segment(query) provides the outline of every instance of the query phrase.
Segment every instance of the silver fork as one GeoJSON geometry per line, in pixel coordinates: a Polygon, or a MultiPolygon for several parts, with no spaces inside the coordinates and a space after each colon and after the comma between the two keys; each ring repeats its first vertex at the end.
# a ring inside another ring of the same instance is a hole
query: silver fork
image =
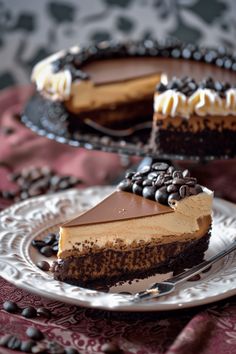
{"type": "Polygon", "coordinates": [[[165,281],[156,283],[144,291],[135,294],[133,300],[136,301],[144,300],[148,300],[166,295],[174,291],[177,284],[181,283],[196,275],[205,270],[218,260],[222,258],[236,249],[236,240],[224,250],[213,256],[209,259],[178,275],[168,279],[165,281]]]}

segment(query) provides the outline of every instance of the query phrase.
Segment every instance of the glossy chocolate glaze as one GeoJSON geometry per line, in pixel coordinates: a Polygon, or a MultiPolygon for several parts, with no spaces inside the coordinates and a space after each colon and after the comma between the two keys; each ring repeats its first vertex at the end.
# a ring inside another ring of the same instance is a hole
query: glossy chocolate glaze
{"type": "Polygon", "coordinates": [[[156,202],[157,201],[152,201],[131,193],[120,191],[115,191],[100,203],[95,206],[95,207],[62,225],[62,227],[71,227],[101,223],[118,221],[123,220],[135,218],[139,218],[147,216],[151,216],[173,212],[173,210],[169,207],[156,202]]]}

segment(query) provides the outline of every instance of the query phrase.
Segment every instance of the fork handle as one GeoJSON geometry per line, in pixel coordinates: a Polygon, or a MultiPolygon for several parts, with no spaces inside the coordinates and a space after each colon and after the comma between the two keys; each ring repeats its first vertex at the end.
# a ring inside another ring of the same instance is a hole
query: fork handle
{"type": "Polygon", "coordinates": [[[165,282],[169,282],[173,284],[177,284],[190,278],[206,269],[214,263],[236,249],[236,239],[234,242],[225,249],[217,254],[213,256],[209,259],[205,261],[182,273],[169,279],[165,280],[165,282]]]}

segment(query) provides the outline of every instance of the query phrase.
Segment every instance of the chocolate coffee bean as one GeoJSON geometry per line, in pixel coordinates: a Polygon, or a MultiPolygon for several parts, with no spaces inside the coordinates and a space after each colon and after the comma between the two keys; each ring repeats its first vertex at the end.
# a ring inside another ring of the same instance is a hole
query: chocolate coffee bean
{"type": "Polygon", "coordinates": [[[49,233],[48,235],[43,238],[43,240],[46,246],[47,245],[51,245],[55,242],[56,238],[56,235],[53,233],[49,233]]]}
{"type": "Polygon", "coordinates": [[[173,193],[178,191],[178,186],[176,185],[171,184],[167,186],[167,192],[169,193],[173,193]]]}
{"type": "Polygon", "coordinates": [[[190,174],[189,169],[188,171],[187,169],[183,171],[182,174],[184,178],[186,177],[190,177],[190,174]]]}
{"type": "Polygon", "coordinates": [[[37,267],[44,271],[49,271],[50,268],[50,264],[48,262],[44,261],[40,261],[36,263],[37,267]]]}
{"type": "Polygon", "coordinates": [[[132,190],[132,184],[131,180],[127,179],[123,180],[123,181],[119,183],[118,188],[118,189],[122,191],[131,192],[132,190]]]}
{"type": "Polygon", "coordinates": [[[173,193],[169,195],[168,200],[168,204],[170,205],[174,203],[175,201],[179,201],[181,198],[179,194],[180,193],[173,193]]]}
{"type": "Polygon", "coordinates": [[[142,184],[144,187],[147,186],[152,186],[152,181],[148,179],[145,179],[142,184]]]}
{"type": "Polygon", "coordinates": [[[40,249],[40,253],[46,257],[51,257],[53,255],[53,251],[51,247],[49,246],[45,246],[40,249]]]}
{"type": "Polygon", "coordinates": [[[21,345],[21,341],[18,337],[13,335],[8,341],[7,346],[7,348],[14,350],[18,350],[19,349],[21,345]]]}
{"type": "Polygon", "coordinates": [[[174,170],[175,170],[173,166],[170,166],[167,170],[167,174],[168,172],[171,176],[173,174],[174,170]]]}
{"type": "Polygon", "coordinates": [[[3,309],[8,312],[11,313],[17,313],[19,309],[17,304],[15,302],[9,301],[7,301],[3,303],[3,309]]]}
{"type": "Polygon", "coordinates": [[[142,195],[142,186],[140,186],[136,181],[133,185],[132,189],[133,193],[138,195],[142,195]]]}
{"type": "Polygon", "coordinates": [[[179,190],[179,195],[180,193],[181,198],[183,198],[190,195],[189,187],[186,185],[182,185],[179,190]]]}
{"type": "Polygon", "coordinates": [[[181,171],[174,171],[172,175],[174,179],[175,178],[181,179],[180,178],[182,179],[183,177],[183,175],[181,171]]]}
{"type": "Polygon", "coordinates": [[[65,353],[64,348],[63,346],[62,346],[58,343],[54,341],[51,341],[47,343],[47,349],[49,354],[63,354],[65,353]]]}
{"type": "Polygon", "coordinates": [[[158,163],[154,163],[152,166],[153,169],[157,171],[166,171],[169,167],[170,166],[166,163],[160,162],[156,162],[158,163]]]}
{"type": "Polygon", "coordinates": [[[145,175],[150,172],[151,168],[150,166],[143,166],[139,172],[141,175],[145,175]]]}
{"type": "Polygon", "coordinates": [[[159,175],[159,173],[157,172],[152,172],[148,174],[147,178],[150,180],[156,179],[159,175]]]}
{"type": "Polygon", "coordinates": [[[34,327],[28,327],[26,331],[26,335],[30,338],[36,340],[40,340],[44,338],[44,334],[38,329],[34,327]]]}
{"type": "Polygon", "coordinates": [[[143,188],[142,194],[144,198],[155,200],[156,187],[154,186],[147,186],[143,188]]]}
{"type": "Polygon", "coordinates": [[[23,316],[27,318],[35,318],[37,316],[37,312],[35,308],[31,306],[28,307],[22,310],[22,314],[21,312],[22,316],[23,316]]]}
{"type": "Polygon", "coordinates": [[[32,340],[25,340],[27,341],[23,341],[21,342],[20,351],[28,353],[31,353],[32,351],[33,346],[37,345],[36,344],[36,342],[32,340]]]}
{"type": "Polygon", "coordinates": [[[1,337],[0,338],[0,346],[7,347],[9,341],[13,335],[12,335],[9,334],[5,335],[1,337]]]}
{"type": "Polygon", "coordinates": [[[176,185],[181,185],[185,184],[185,180],[183,178],[175,177],[173,180],[173,184],[176,185]]]}
{"type": "Polygon", "coordinates": [[[156,191],[155,196],[155,200],[160,203],[163,204],[167,205],[168,203],[168,199],[169,195],[167,191],[167,187],[162,187],[156,191]]]}
{"type": "Polygon", "coordinates": [[[42,317],[48,318],[48,319],[52,317],[52,314],[50,310],[44,307],[41,307],[37,309],[37,314],[42,317]]]}

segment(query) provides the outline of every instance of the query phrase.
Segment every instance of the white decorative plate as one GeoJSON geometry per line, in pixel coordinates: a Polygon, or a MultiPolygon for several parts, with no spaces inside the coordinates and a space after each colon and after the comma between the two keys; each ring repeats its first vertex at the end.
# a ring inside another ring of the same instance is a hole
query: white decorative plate
{"type": "MultiPolygon", "coordinates": [[[[132,295],[124,295],[119,292],[126,292],[133,293],[143,290],[149,285],[156,281],[162,280],[170,275],[151,277],[138,282],[128,283],[111,288],[109,293],[105,293],[78,287],[54,280],[51,273],[42,272],[36,265],[39,260],[46,259],[31,246],[32,238],[42,238],[49,232],[56,231],[59,224],[78,213],[83,211],[94,205],[112,191],[112,187],[95,187],[82,190],[72,190],[47,196],[38,197],[16,204],[0,213],[0,275],[10,282],[17,286],[45,297],[82,306],[112,310],[127,311],[157,311],[191,307],[208,303],[236,294],[236,252],[232,253],[216,263],[207,273],[202,274],[200,281],[190,282],[190,281],[178,286],[175,292],[159,299],[136,303],[132,301],[132,295]]],[[[217,253],[231,243],[236,236],[236,206],[220,199],[214,199],[214,213],[213,230],[209,248],[206,254],[206,259],[217,253]]]]}

